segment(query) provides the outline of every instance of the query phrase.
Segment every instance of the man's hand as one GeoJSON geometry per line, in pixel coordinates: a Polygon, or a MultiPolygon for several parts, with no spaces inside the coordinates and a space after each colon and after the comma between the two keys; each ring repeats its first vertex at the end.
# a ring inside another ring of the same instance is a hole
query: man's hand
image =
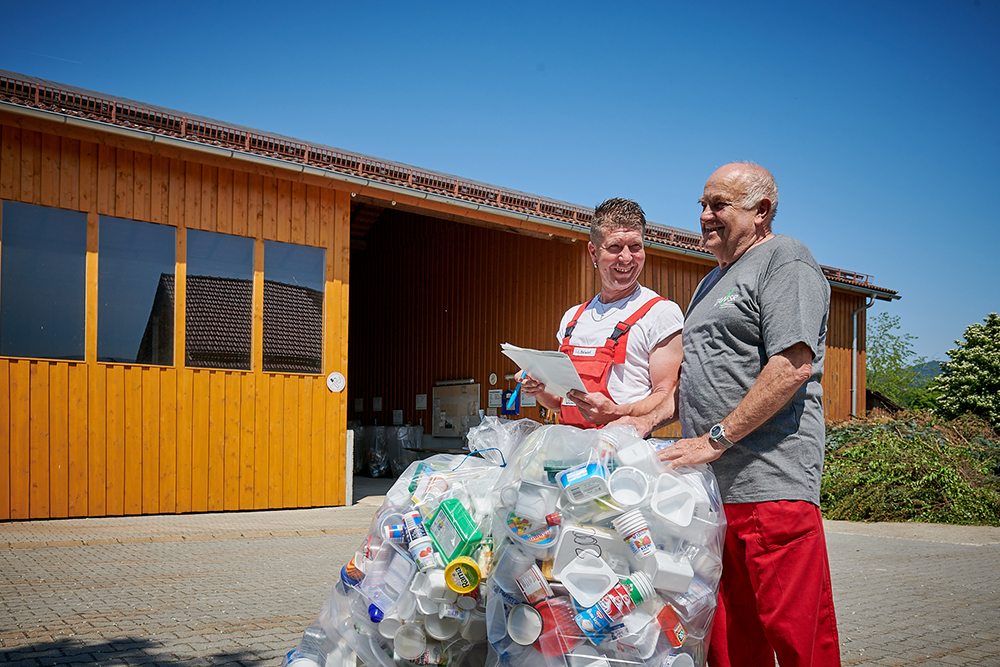
{"type": "Polygon", "coordinates": [[[604,425],[626,415],[619,405],[600,392],[593,392],[585,393],[578,390],[570,390],[567,395],[573,402],[587,421],[596,425],[604,425]]]}
{"type": "Polygon", "coordinates": [[[668,462],[668,467],[672,469],[683,466],[694,465],[711,462],[719,458],[727,449],[722,445],[711,441],[707,433],[700,437],[677,440],[674,444],[659,451],[660,460],[668,462]]]}
{"type": "Polygon", "coordinates": [[[534,379],[526,373],[521,372],[521,391],[524,395],[534,397],[537,402],[549,410],[556,412],[561,411],[561,400],[560,398],[546,391],[546,385],[534,379]]]}

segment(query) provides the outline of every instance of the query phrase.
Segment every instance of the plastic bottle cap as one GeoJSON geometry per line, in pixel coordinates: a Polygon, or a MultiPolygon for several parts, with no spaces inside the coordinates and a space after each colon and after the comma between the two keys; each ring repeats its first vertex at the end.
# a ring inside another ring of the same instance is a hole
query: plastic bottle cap
{"type": "Polygon", "coordinates": [[[555,513],[550,514],[545,517],[547,525],[550,526],[560,525],[562,522],[562,516],[557,512],[553,512],[555,513]]]}
{"type": "Polygon", "coordinates": [[[378,607],[374,604],[370,604],[368,610],[370,620],[374,623],[379,623],[383,620],[384,616],[384,612],[378,607]]]}

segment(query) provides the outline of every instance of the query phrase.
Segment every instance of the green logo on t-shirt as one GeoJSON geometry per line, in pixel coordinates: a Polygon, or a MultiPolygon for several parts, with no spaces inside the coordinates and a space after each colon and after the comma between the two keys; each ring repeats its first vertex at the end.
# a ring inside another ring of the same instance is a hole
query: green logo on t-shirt
{"type": "Polygon", "coordinates": [[[730,292],[716,301],[716,307],[725,308],[731,308],[735,307],[734,301],[737,299],[736,288],[734,288],[730,292]]]}

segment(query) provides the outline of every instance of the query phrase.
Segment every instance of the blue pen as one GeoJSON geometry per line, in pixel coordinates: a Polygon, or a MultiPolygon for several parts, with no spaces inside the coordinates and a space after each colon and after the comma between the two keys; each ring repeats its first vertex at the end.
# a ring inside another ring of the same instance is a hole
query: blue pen
{"type": "Polygon", "coordinates": [[[520,388],[522,381],[519,381],[516,386],[514,391],[508,401],[506,409],[509,411],[513,409],[513,406],[517,397],[518,392],[520,388]]]}

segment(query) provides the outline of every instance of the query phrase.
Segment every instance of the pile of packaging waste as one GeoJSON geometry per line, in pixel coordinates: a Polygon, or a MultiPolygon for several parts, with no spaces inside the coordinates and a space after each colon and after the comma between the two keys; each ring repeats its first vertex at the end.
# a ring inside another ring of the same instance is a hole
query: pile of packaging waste
{"type": "Polygon", "coordinates": [[[389,666],[397,665],[615,667],[622,665],[686,667],[703,665],[717,598],[725,522],[716,482],[707,465],[668,470],[656,453],[671,441],[643,440],[628,426],[591,430],[489,418],[469,435],[469,447],[481,456],[437,455],[410,465],[391,488],[353,559],[342,567],[338,581],[318,617],[283,663],[292,667],[389,666]]]}

